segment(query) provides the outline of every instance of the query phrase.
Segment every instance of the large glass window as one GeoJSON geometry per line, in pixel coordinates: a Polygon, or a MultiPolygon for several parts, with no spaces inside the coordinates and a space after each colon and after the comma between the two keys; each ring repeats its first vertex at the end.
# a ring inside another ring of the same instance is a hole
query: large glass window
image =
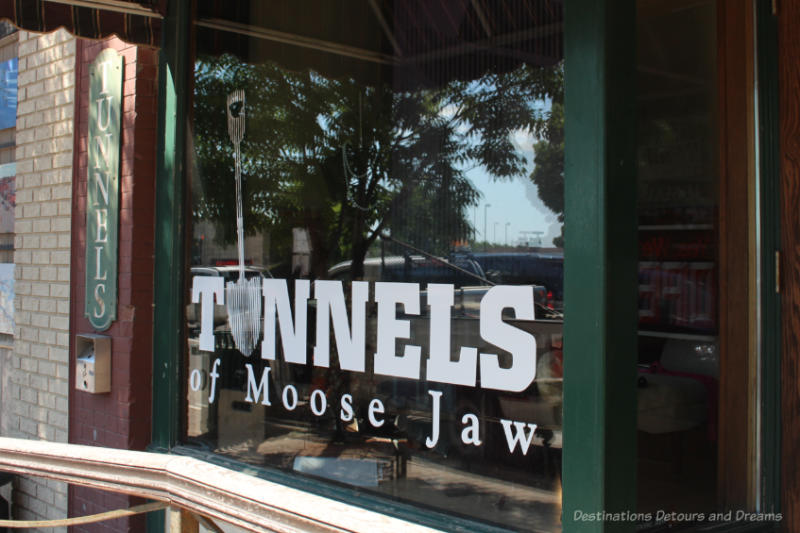
{"type": "Polygon", "coordinates": [[[188,443],[246,463],[273,468],[512,529],[554,530],[560,528],[562,423],[563,121],[562,2],[553,0],[515,2],[399,0],[292,2],[215,2],[199,1],[191,126],[191,243],[188,279],[185,436],[188,443]]]}
{"type": "Polygon", "coordinates": [[[719,181],[716,114],[717,74],[715,22],[716,2],[679,2],[671,5],[645,0],[639,2],[638,74],[639,185],[639,353],[638,404],[640,509],[656,513],[668,504],[672,510],[706,512],[716,509],[717,428],[719,371],[718,254],[719,181]]]}
{"type": "Polygon", "coordinates": [[[752,43],[747,42],[752,6],[707,0],[671,2],[638,0],[637,99],[639,260],[638,447],[638,509],[654,513],[676,510],[699,521],[708,520],[712,512],[754,508],[758,474],[756,462],[758,433],[757,372],[758,351],[754,341],[759,306],[755,297],[755,206],[752,164],[752,82],[748,73],[752,43]]]}

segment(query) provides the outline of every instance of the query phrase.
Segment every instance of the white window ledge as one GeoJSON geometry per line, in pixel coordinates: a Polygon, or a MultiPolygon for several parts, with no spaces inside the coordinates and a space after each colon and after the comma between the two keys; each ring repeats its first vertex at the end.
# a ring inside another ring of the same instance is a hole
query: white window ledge
{"type": "Polygon", "coordinates": [[[436,531],[419,525],[210,464],[194,458],[162,454],[0,437],[0,470],[27,475],[44,477],[104,490],[129,494],[160,501],[253,531],[295,532],[299,531],[330,532],[334,531],[395,532],[410,533],[436,531]]]}

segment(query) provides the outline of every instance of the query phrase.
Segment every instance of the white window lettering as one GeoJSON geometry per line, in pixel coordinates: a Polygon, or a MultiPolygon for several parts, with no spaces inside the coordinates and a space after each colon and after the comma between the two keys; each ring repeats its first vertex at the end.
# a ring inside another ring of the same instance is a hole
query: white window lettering
{"type": "Polygon", "coordinates": [[[292,385],[286,385],[283,390],[282,395],[282,402],[284,406],[288,411],[292,411],[296,408],[298,400],[298,396],[297,389],[292,385]]]}
{"type": "Polygon", "coordinates": [[[353,282],[351,302],[352,324],[348,329],[348,320],[342,281],[318,280],[315,283],[314,294],[317,301],[316,344],[314,351],[314,366],[327,368],[330,364],[330,322],[332,318],[340,369],[364,373],[365,365],[366,304],[369,293],[369,286],[367,282],[353,282]]]}
{"type": "Polygon", "coordinates": [[[264,367],[260,382],[257,385],[252,364],[246,363],[245,366],[247,370],[247,377],[248,381],[247,386],[247,393],[245,401],[252,403],[257,403],[263,391],[263,397],[261,401],[262,405],[270,406],[271,404],[269,397],[269,381],[270,367],[264,367]]]}
{"type": "Polygon", "coordinates": [[[375,415],[384,413],[384,406],[382,402],[378,399],[372,399],[369,405],[368,412],[368,418],[373,427],[381,427],[384,423],[384,419],[378,419],[375,415]]]}
{"type": "Polygon", "coordinates": [[[522,422],[502,419],[500,421],[502,425],[510,452],[513,453],[518,443],[523,454],[526,455],[529,447],[532,442],[537,425],[530,423],[526,424],[522,422]],[[525,432],[526,426],[528,430],[527,435],[525,432]],[[514,433],[511,428],[513,422],[514,433]]]}
{"type": "Polygon", "coordinates": [[[476,415],[472,413],[467,413],[462,416],[461,423],[465,426],[461,434],[462,443],[476,446],[480,446],[483,442],[479,439],[480,431],[479,421],[476,415]]]}
{"type": "Polygon", "coordinates": [[[195,392],[199,390],[204,386],[205,376],[204,372],[199,369],[193,369],[190,374],[190,386],[191,390],[195,392]]]}
{"type": "Polygon", "coordinates": [[[469,347],[461,347],[458,361],[451,361],[451,311],[454,301],[454,286],[447,284],[428,284],[427,289],[427,301],[430,308],[430,352],[427,364],[427,380],[432,381],[469,386],[476,386],[477,362],[477,348],[469,347]]]}
{"type": "Polygon", "coordinates": [[[438,442],[440,430],[439,426],[440,424],[440,403],[442,392],[440,391],[429,390],[428,392],[432,399],[432,410],[431,423],[432,425],[431,436],[426,438],[426,445],[429,449],[435,447],[438,442]]]}
{"type": "Polygon", "coordinates": [[[494,286],[486,293],[481,301],[480,310],[480,335],[486,341],[509,352],[513,358],[509,368],[501,368],[498,354],[480,353],[481,387],[491,389],[519,392],[524,390],[533,382],[536,372],[536,341],[533,335],[504,322],[502,318],[503,309],[510,308],[514,310],[517,319],[526,320],[534,320],[534,305],[533,288],[529,286],[494,286]]]}
{"type": "Polygon", "coordinates": [[[354,414],[352,403],[353,399],[351,394],[345,394],[341,396],[340,404],[341,408],[340,415],[340,419],[345,422],[349,422],[353,420],[354,414]]]}
{"type": "Polygon", "coordinates": [[[224,305],[224,278],[215,276],[194,276],[191,299],[192,303],[200,303],[201,319],[201,329],[199,337],[199,350],[214,352],[215,348],[213,318],[214,320],[214,301],[215,297],[218,305],[224,305]]]}
{"type": "Polygon", "coordinates": [[[310,280],[295,280],[295,314],[293,322],[286,280],[276,279],[265,279],[263,283],[264,307],[264,339],[262,343],[262,359],[275,360],[276,340],[276,311],[279,324],[285,359],[289,363],[306,364],[307,303],[310,292],[310,280]]]}
{"type": "Polygon", "coordinates": [[[327,399],[323,391],[319,389],[317,389],[312,392],[310,399],[310,405],[312,413],[316,416],[322,416],[325,412],[327,408],[327,399]]]}
{"type": "Polygon", "coordinates": [[[383,375],[413,379],[419,379],[420,373],[421,347],[412,345],[406,345],[403,356],[395,356],[396,340],[410,337],[410,320],[397,320],[396,313],[397,304],[403,304],[405,314],[418,315],[420,311],[419,284],[409,283],[375,283],[375,299],[378,305],[377,348],[374,359],[374,373],[383,375]]]}
{"type": "Polygon", "coordinates": [[[208,399],[209,404],[213,404],[215,400],[216,394],[216,388],[217,380],[220,376],[217,370],[221,362],[220,358],[216,358],[213,364],[210,374],[211,380],[212,378],[211,384],[210,391],[208,399]]]}

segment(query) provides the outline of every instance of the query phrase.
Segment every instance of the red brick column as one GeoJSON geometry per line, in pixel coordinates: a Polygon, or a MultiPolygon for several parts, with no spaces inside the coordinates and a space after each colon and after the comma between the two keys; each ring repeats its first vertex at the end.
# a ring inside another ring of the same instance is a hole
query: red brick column
{"type": "MultiPolygon", "coordinates": [[[[76,116],[73,184],[71,288],[69,443],[141,450],[149,444],[151,435],[153,259],[154,253],[154,199],[156,166],[157,66],[157,51],[130,45],[113,38],[97,42],[79,40],[76,58],[76,116]],[[123,106],[120,187],[118,298],[117,320],[103,334],[112,337],[111,393],[91,394],[75,390],[75,334],[95,332],[84,315],[85,294],[86,198],[87,173],[89,66],[99,52],[106,48],[114,48],[124,56],[123,106]]],[[[69,497],[70,516],[80,516],[133,505],[131,497],[70,486],[69,497]]],[[[73,529],[77,531],[144,531],[144,517],[121,519],[73,529]]]]}

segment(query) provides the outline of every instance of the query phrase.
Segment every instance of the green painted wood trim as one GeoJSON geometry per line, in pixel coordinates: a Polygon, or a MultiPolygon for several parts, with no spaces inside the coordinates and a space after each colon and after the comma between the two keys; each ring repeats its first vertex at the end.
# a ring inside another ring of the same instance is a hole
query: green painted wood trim
{"type": "Polygon", "coordinates": [[[565,305],[563,511],[563,531],[633,531],[633,522],[576,522],[576,512],[635,512],[636,477],[637,260],[636,172],[635,163],[635,5],[633,0],[571,0],[565,4],[565,305]]]}
{"type": "MultiPolygon", "coordinates": [[[[169,0],[162,36],[162,48],[159,54],[158,154],[157,168],[154,276],[153,377],[152,450],[167,451],[177,442],[180,425],[180,385],[183,323],[181,310],[184,264],[184,161],[187,72],[189,49],[190,0],[169,0]]],[[[164,533],[166,512],[148,513],[146,525],[148,533],[164,533]]]]}
{"type": "Polygon", "coordinates": [[[776,291],[776,262],[775,251],[780,249],[780,155],[778,107],[778,65],[777,18],[772,12],[772,1],[760,0],[756,2],[757,72],[759,167],[761,282],[761,369],[762,373],[761,392],[761,512],[780,512],[781,386],[780,378],[781,360],[781,296],[776,291]]]}
{"type": "Polygon", "coordinates": [[[182,316],[185,230],[184,187],[185,136],[190,17],[189,0],[170,0],[168,14],[164,21],[163,41],[159,59],[158,171],[156,186],[156,208],[153,361],[153,406],[152,449],[168,449],[177,443],[180,426],[181,361],[183,332],[182,316]]]}

